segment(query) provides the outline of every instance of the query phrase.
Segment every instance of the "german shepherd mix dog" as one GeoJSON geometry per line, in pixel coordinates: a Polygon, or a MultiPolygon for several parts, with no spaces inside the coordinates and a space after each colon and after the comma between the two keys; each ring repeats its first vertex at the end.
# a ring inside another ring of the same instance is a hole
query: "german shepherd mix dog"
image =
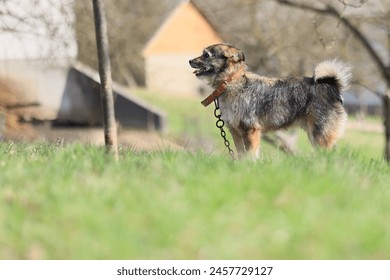
{"type": "Polygon", "coordinates": [[[222,117],[232,135],[239,157],[249,151],[254,159],[258,158],[261,134],[296,125],[300,126],[306,131],[313,146],[320,146],[328,149],[332,148],[336,141],[342,134],[347,115],[343,107],[342,94],[348,87],[352,76],[350,67],[336,60],[322,62],[316,66],[312,77],[281,78],[265,77],[247,71],[244,53],[240,50],[228,44],[215,44],[204,49],[202,55],[189,61],[191,67],[196,69],[193,73],[198,77],[204,79],[215,89],[213,93],[201,103],[206,106],[218,97],[222,117]]]}

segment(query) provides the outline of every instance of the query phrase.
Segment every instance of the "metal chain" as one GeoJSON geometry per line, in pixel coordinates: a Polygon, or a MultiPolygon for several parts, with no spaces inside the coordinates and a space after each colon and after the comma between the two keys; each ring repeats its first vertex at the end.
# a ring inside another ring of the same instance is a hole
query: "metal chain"
{"type": "Polygon", "coordinates": [[[217,119],[216,123],[216,127],[220,129],[220,134],[224,141],[224,144],[228,150],[229,153],[233,160],[235,160],[234,152],[230,147],[230,143],[227,139],[226,137],[226,133],[223,127],[224,127],[224,123],[225,124],[221,117],[222,114],[219,105],[219,101],[217,97],[214,101],[215,104],[214,115],[217,119]]]}

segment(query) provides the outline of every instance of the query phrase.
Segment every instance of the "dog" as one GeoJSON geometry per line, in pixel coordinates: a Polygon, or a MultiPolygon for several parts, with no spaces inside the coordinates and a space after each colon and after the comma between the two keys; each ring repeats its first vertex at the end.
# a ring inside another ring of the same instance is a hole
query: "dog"
{"type": "Polygon", "coordinates": [[[305,130],[312,145],[316,147],[322,147],[326,149],[331,149],[342,134],[347,119],[347,115],[343,105],[342,93],[349,87],[352,76],[351,67],[337,60],[329,60],[321,62],[316,66],[312,77],[277,78],[260,76],[247,70],[244,53],[240,49],[228,44],[215,44],[205,48],[200,56],[189,61],[190,66],[195,69],[194,74],[201,79],[205,79],[215,91],[201,103],[205,106],[211,103],[217,98],[220,106],[221,117],[231,133],[239,158],[248,153],[256,160],[259,156],[259,151],[261,135],[271,131],[288,128],[294,125],[299,126],[305,130]]]}

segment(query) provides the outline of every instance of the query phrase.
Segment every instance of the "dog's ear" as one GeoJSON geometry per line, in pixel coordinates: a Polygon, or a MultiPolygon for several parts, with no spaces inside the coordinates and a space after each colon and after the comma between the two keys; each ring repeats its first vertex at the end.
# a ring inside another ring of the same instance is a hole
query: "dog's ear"
{"type": "Polygon", "coordinates": [[[243,52],[244,51],[238,50],[240,49],[233,48],[230,52],[231,56],[229,58],[235,63],[242,62],[240,61],[245,61],[245,56],[243,52]]]}

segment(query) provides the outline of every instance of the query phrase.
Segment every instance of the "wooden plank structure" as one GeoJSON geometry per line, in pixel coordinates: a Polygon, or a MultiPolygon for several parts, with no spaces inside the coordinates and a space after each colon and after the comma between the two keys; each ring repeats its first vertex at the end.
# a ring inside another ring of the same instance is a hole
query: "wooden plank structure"
{"type": "MultiPolygon", "coordinates": [[[[100,93],[100,79],[98,73],[90,68],[78,62],[70,67],[59,111],[53,125],[58,126],[103,126],[100,93]]],[[[166,129],[166,114],[162,111],[150,105],[144,101],[131,94],[128,90],[114,82],[113,86],[115,113],[115,119],[117,124],[123,128],[163,131],[166,129]]]]}

